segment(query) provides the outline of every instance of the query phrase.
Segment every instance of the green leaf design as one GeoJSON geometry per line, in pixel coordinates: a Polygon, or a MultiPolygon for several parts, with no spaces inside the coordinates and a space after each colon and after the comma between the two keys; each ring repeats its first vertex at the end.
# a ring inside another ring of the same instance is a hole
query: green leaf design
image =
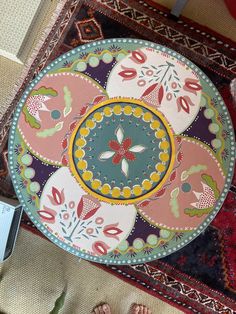
{"type": "Polygon", "coordinates": [[[180,215],[179,210],[179,206],[177,197],[178,197],[179,192],[179,188],[178,187],[176,188],[172,191],[170,195],[171,195],[171,200],[170,198],[169,204],[171,208],[171,211],[174,216],[174,217],[179,218],[180,215]]]}
{"type": "Polygon", "coordinates": [[[29,113],[27,109],[26,105],[24,105],[23,110],[23,112],[25,116],[25,121],[33,128],[39,129],[41,126],[39,122],[31,115],[29,113]]]}
{"type": "MultiPolygon", "coordinates": [[[[30,93],[29,97],[32,96],[40,95],[44,95],[57,96],[58,95],[57,91],[51,88],[47,88],[43,86],[44,87],[40,87],[38,90],[34,90],[30,93]]],[[[29,113],[26,105],[24,105],[23,110],[23,114],[24,112],[26,122],[33,128],[39,129],[41,126],[39,122],[29,113]]]]}
{"type": "Polygon", "coordinates": [[[56,301],[54,307],[50,313],[48,314],[58,314],[60,310],[60,308],[61,310],[63,306],[65,301],[66,294],[66,290],[65,288],[59,297],[56,301]]]}
{"type": "Polygon", "coordinates": [[[47,88],[43,86],[44,87],[41,87],[37,90],[33,90],[30,94],[30,96],[41,95],[45,95],[56,96],[58,95],[57,91],[52,88],[47,88]]]}
{"type": "Polygon", "coordinates": [[[220,193],[220,192],[217,186],[217,182],[213,180],[213,178],[209,175],[205,174],[201,174],[203,175],[201,176],[204,182],[213,190],[215,198],[217,199],[219,197],[220,193]]]}
{"type": "Polygon", "coordinates": [[[58,123],[55,126],[55,127],[43,130],[36,133],[37,137],[45,138],[48,137],[55,135],[54,134],[62,129],[64,122],[62,121],[58,123]]]}
{"type": "Polygon", "coordinates": [[[185,208],[184,210],[185,214],[189,215],[191,217],[198,216],[196,217],[201,217],[202,215],[209,214],[213,209],[213,207],[210,207],[208,208],[199,209],[195,208],[185,208]]]}
{"type": "Polygon", "coordinates": [[[64,113],[64,117],[65,117],[71,112],[72,108],[72,100],[71,93],[67,86],[64,86],[63,90],[64,92],[65,107],[63,113],[64,113]]]}

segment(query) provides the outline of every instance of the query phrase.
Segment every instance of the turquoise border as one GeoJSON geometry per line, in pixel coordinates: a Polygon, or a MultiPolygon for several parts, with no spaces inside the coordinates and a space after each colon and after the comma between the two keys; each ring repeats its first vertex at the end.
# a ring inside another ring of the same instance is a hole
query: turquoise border
{"type": "Polygon", "coordinates": [[[220,209],[228,193],[232,179],[235,163],[235,138],[231,118],[222,98],[215,86],[205,74],[195,65],[189,60],[183,56],[169,48],[147,41],[137,39],[119,38],[116,38],[98,41],[80,46],[64,54],[55,60],[37,75],[37,77],[31,82],[21,98],[15,111],[9,136],[9,142],[8,146],[9,156],[9,162],[10,172],[15,190],[16,193],[24,209],[37,228],[49,239],[54,243],[65,250],[75,255],[84,259],[101,263],[117,265],[132,264],[137,264],[145,262],[149,262],[156,259],[164,257],[182,248],[196,238],[212,221],[220,209]],[[78,53],[87,52],[93,52],[93,49],[97,46],[102,46],[105,50],[112,44],[124,44],[126,49],[133,49],[143,47],[149,47],[167,53],[183,62],[198,74],[199,77],[204,80],[215,94],[219,103],[222,107],[222,111],[228,125],[231,147],[229,159],[230,159],[227,176],[226,177],[226,183],[224,188],[214,210],[198,228],[190,233],[188,232],[185,237],[178,241],[176,241],[176,245],[168,249],[158,248],[160,252],[151,254],[142,258],[128,258],[120,260],[111,259],[109,256],[111,252],[105,256],[92,256],[74,249],[70,246],[64,243],[51,234],[43,225],[42,223],[35,219],[31,211],[28,207],[22,194],[16,179],[17,176],[14,169],[14,153],[15,135],[20,114],[25,101],[31,91],[41,78],[52,70],[58,69],[62,67],[65,60],[70,61],[74,61],[73,57],[78,53]]]}

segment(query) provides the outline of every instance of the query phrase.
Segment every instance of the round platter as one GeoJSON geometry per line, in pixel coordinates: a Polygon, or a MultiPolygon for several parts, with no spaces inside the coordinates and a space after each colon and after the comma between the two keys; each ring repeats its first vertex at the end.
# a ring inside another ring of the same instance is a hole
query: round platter
{"type": "Polygon", "coordinates": [[[17,195],[25,210],[37,228],[54,243],[71,253],[88,260],[110,264],[133,264],[151,261],[175,252],[196,238],[209,224],[220,209],[228,191],[232,177],[235,157],[235,142],[232,124],[228,111],[219,93],[213,84],[199,68],[177,52],[151,42],[135,39],[109,39],[81,46],[70,51],[50,63],[31,83],[25,91],[15,111],[9,139],[9,162],[12,179],[17,195]]]}

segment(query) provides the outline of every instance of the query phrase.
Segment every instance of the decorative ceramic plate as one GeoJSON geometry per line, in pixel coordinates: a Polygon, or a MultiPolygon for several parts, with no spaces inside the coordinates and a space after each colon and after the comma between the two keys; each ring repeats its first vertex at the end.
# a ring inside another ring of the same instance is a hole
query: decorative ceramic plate
{"type": "Polygon", "coordinates": [[[187,59],[172,50],[147,41],[132,39],[110,39],[81,46],[61,56],[45,68],[27,88],[16,109],[9,140],[9,156],[11,173],[16,192],[25,210],[35,225],[53,242],[68,251],[85,259],[101,263],[118,264],[142,263],[163,257],[178,250],[198,236],[212,220],[219,210],[227,194],[233,172],[235,149],[233,129],[229,114],[221,97],[212,83],[202,71],[187,59]]]}

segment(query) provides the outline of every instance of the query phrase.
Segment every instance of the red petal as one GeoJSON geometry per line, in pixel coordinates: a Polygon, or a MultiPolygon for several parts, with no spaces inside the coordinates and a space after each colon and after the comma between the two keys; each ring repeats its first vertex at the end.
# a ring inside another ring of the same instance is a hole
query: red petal
{"type": "Polygon", "coordinates": [[[145,62],[147,58],[145,54],[140,50],[138,49],[139,50],[132,51],[132,56],[129,58],[133,61],[138,64],[141,64],[145,62]]]}
{"type": "Polygon", "coordinates": [[[126,80],[130,80],[134,79],[137,75],[137,74],[136,70],[132,68],[128,68],[123,66],[120,67],[124,70],[118,73],[123,79],[123,81],[126,80]]]}
{"type": "Polygon", "coordinates": [[[161,104],[164,94],[164,89],[162,85],[161,85],[159,90],[158,97],[158,103],[161,104]]]}
{"type": "Polygon", "coordinates": [[[160,197],[164,195],[166,190],[167,189],[162,188],[164,189],[159,190],[155,195],[155,197],[160,197]]]}
{"type": "Polygon", "coordinates": [[[68,161],[65,155],[63,155],[63,157],[61,161],[64,166],[67,166],[68,165],[68,161]]]}
{"type": "Polygon", "coordinates": [[[130,161],[134,161],[136,158],[134,154],[132,152],[128,151],[124,154],[124,156],[125,158],[130,161]]]}
{"type": "Polygon", "coordinates": [[[119,164],[122,158],[122,155],[118,153],[116,153],[113,158],[112,161],[114,164],[119,164]]]}
{"type": "Polygon", "coordinates": [[[142,207],[141,208],[146,206],[151,202],[146,200],[144,201],[139,204],[138,203],[138,207],[142,207]]]}
{"type": "Polygon", "coordinates": [[[62,142],[62,148],[65,149],[67,148],[68,143],[67,138],[64,138],[62,142]]]}
{"type": "Polygon", "coordinates": [[[109,248],[110,248],[107,244],[102,241],[96,241],[92,246],[92,248],[95,253],[99,255],[106,255],[109,248]]]}
{"type": "Polygon", "coordinates": [[[77,206],[77,215],[78,219],[80,219],[82,211],[83,211],[83,199],[82,196],[77,206]]]}
{"type": "Polygon", "coordinates": [[[121,229],[117,228],[118,224],[118,223],[114,224],[111,224],[104,227],[103,232],[105,236],[117,239],[118,241],[119,239],[118,235],[122,233],[123,231],[121,229]]]}
{"type": "Polygon", "coordinates": [[[189,114],[190,108],[188,103],[186,99],[186,95],[185,97],[183,97],[182,96],[177,99],[178,112],[181,111],[181,108],[187,113],[189,114]]]}
{"type": "Polygon", "coordinates": [[[97,211],[100,207],[99,205],[98,207],[94,208],[94,209],[89,211],[84,217],[83,220],[86,220],[93,216],[97,211]]]}
{"type": "Polygon", "coordinates": [[[110,140],[108,144],[109,146],[112,150],[117,151],[120,149],[120,145],[117,141],[113,140],[111,140],[111,142],[110,140]]]}
{"type": "Polygon", "coordinates": [[[92,217],[97,211],[100,207],[101,205],[99,201],[93,197],[88,195],[84,195],[86,196],[82,196],[78,204],[77,209],[77,216],[79,219],[86,220],[92,217]]]}
{"type": "Polygon", "coordinates": [[[126,138],[122,143],[122,145],[124,149],[124,150],[128,150],[130,147],[132,143],[132,142],[131,138],[126,138]]]}
{"type": "Polygon", "coordinates": [[[156,83],[152,85],[145,90],[141,97],[144,97],[148,95],[154,90],[155,90],[156,86],[157,88],[158,83],[156,83]]]}
{"type": "Polygon", "coordinates": [[[87,112],[88,106],[89,105],[82,107],[82,109],[80,111],[80,116],[82,116],[87,112]]]}
{"type": "Polygon", "coordinates": [[[77,121],[73,121],[75,122],[71,123],[69,129],[70,127],[70,131],[73,131],[77,124],[77,121]]]}
{"type": "Polygon", "coordinates": [[[170,181],[174,181],[176,177],[176,171],[174,171],[170,176],[170,181]]]}
{"type": "Polygon", "coordinates": [[[177,161],[180,162],[182,161],[183,157],[183,153],[180,151],[177,156],[177,161]]]}
{"type": "Polygon", "coordinates": [[[184,90],[191,92],[195,94],[196,94],[196,91],[202,90],[202,86],[197,82],[199,81],[195,79],[191,79],[187,78],[185,81],[184,90]]]}
{"type": "Polygon", "coordinates": [[[99,95],[97,96],[93,99],[93,104],[95,105],[104,100],[108,98],[104,95],[99,95]]]}
{"type": "Polygon", "coordinates": [[[164,94],[164,90],[162,85],[159,84],[161,83],[155,83],[147,88],[144,92],[141,97],[142,98],[147,102],[154,105],[160,105],[162,101],[164,94]]]}
{"type": "Polygon", "coordinates": [[[45,206],[44,205],[44,210],[41,210],[37,211],[37,212],[41,218],[42,220],[42,221],[50,223],[54,223],[55,221],[56,211],[53,210],[45,206]]]}
{"type": "Polygon", "coordinates": [[[59,205],[63,204],[65,200],[64,194],[64,190],[63,188],[61,192],[54,187],[52,187],[52,192],[53,198],[56,204],[59,205]]]}

